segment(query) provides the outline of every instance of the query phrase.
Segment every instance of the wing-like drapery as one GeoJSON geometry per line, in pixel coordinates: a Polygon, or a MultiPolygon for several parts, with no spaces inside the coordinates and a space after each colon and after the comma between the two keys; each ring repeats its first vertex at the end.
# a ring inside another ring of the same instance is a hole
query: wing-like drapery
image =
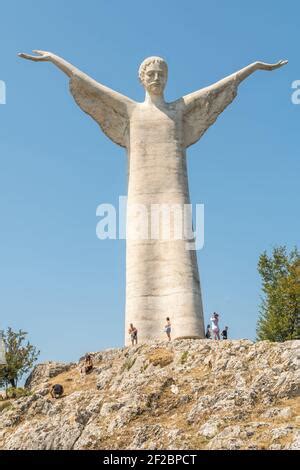
{"type": "Polygon", "coordinates": [[[129,117],[131,108],[135,105],[134,101],[111,89],[102,85],[85,74],[78,71],[71,76],[70,83],[70,90],[76,102],[81,108],[85,112],[93,118],[98,123],[105,134],[114,142],[123,147],[128,147],[129,135],[128,137],[129,127],[129,117]]]}
{"type": "Polygon", "coordinates": [[[184,107],[184,138],[185,148],[197,142],[204,133],[215,121],[222,112],[233,100],[237,94],[237,88],[239,81],[236,75],[234,75],[212,85],[190,94],[183,97],[184,107]]]}

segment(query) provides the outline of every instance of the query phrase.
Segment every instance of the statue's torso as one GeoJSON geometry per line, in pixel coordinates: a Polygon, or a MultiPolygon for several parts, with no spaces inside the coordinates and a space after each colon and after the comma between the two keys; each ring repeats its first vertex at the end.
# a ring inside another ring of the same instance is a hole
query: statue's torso
{"type": "Polygon", "coordinates": [[[142,200],[146,193],[148,202],[187,202],[188,197],[185,152],[183,141],[183,122],[181,110],[177,103],[166,104],[164,108],[160,109],[152,104],[144,103],[136,105],[130,119],[129,153],[129,164],[130,172],[128,193],[129,197],[142,200]]]}

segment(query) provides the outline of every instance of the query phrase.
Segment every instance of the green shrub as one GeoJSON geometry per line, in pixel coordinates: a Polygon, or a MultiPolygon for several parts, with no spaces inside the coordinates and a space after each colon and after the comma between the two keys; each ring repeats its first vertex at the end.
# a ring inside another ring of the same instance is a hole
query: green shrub
{"type": "Polygon", "coordinates": [[[181,364],[183,364],[187,361],[188,355],[189,354],[188,351],[184,351],[181,357],[181,364]]]}
{"type": "Polygon", "coordinates": [[[10,401],[2,401],[4,402],[0,403],[0,412],[1,412],[5,409],[10,408],[12,405],[10,401]]]}
{"type": "Polygon", "coordinates": [[[130,359],[129,357],[124,363],[122,367],[122,370],[120,371],[124,372],[125,370],[129,371],[134,364],[136,360],[136,358],[130,359]]]}
{"type": "Polygon", "coordinates": [[[145,362],[141,368],[141,372],[142,372],[146,371],[147,367],[148,369],[149,363],[147,362],[145,362]]]}
{"type": "Polygon", "coordinates": [[[13,387],[9,387],[6,392],[6,395],[8,399],[16,399],[30,395],[30,391],[20,387],[15,388],[13,387]]]}

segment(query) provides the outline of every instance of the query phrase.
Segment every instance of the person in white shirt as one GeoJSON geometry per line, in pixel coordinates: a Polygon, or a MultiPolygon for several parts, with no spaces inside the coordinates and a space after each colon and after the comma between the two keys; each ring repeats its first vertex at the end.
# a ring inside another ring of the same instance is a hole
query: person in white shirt
{"type": "Polygon", "coordinates": [[[214,339],[216,340],[220,340],[219,327],[219,316],[215,311],[210,319],[212,327],[211,329],[213,334],[214,339]]]}

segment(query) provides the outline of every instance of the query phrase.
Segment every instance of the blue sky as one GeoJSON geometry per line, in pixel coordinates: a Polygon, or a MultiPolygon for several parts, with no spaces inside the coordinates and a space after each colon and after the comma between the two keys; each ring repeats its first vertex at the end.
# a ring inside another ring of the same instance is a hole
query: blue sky
{"type": "Polygon", "coordinates": [[[50,64],[22,61],[16,53],[40,49],[57,53],[102,83],[139,101],[143,101],[143,90],[137,80],[137,70],[141,60],[150,55],[162,55],[169,63],[169,80],[165,99],[171,100],[214,82],[256,60],[274,62],[280,59],[289,59],[288,66],[273,72],[257,72],[240,86],[238,97],[196,145],[190,148],[188,158],[191,201],[205,204],[205,246],[198,254],[206,321],[212,311],[219,311],[222,325],[228,324],[232,338],[254,338],[260,298],[260,282],[256,267],[259,254],[279,244],[286,244],[290,249],[299,242],[299,129],[300,107],[291,103],[292,82],[300,78],[299,37],[300,2],[240,1],[153,1],[89,0],[79,2],[55,0],[22,2],[13,0],[1,5],[0,77],[7,85],[7,105],[0,105],[0,208],[1,220],[0,243],[0,327],[22,328],[29,332],[31,341],[41,349],[41,360],[76,360],[82,353],[123,345],[125,286],[125,241],[99,241],[96,236],[96,208],[101,202],[117,203],[119,195],[126,195],[127,174],[125,152],[102,135],[97,125],[76,106],[68,91],[67,77],[50,64]]]}

